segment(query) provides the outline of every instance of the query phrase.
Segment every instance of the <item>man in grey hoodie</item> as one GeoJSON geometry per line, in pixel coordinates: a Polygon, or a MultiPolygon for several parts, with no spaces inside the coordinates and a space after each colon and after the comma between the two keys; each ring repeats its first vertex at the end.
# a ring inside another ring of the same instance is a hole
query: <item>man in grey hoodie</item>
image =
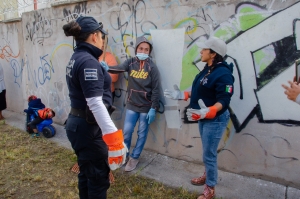
{"type": "MultiPolygon", "coordinates": [[[[149,56],[153,48],[151,43],[143,36],[137,38],[135,50],[136,56],[128,59],[120,65],[109,68],[109,72],[113,73],[117,73],[121,71],[128,72],[128,86],[127,90],[128,94],[126,112],[123,131],[124,135],[124,141],[128,149],[130,149],[132,135],[137,122],[139,119],[138,132],[137,130],[138,137],[129,159],[125,167],[125,171],[131,171],[135,169],[139,161],[139,157],[144,147],[146,141],[149,128],[149,124],[155,120],[155,114],[159,107],[159,91],[160,81],[158,68],[149,56]]],[[[127,157],[130,156],[128,152],[127,157]]]]}

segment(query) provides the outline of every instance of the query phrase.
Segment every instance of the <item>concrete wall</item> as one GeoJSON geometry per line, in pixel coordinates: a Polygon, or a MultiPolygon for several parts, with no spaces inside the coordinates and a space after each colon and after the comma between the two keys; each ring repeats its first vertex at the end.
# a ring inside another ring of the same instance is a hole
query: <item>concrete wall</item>
{"type": "MultiPolygon", "coordinates": [[[[72,52],[72,39],[64,36],[62,26],[68,22],[77,18],[79,14],[90,15],[103,22],[105,29],[108,29],[110,50],[117,58],[120,63],[130,56],[134,56],[135,37],[143,35],[153,40],[155,48],[154,58],[162,74],[162,89],[171,87],[168,85],[178,84],[181,90],[190,90],[193,78],[203,66],[195,42],[206,39],[210,34],[221,38],[228,43],[228,54],[227,61],[234,63],[235,91],[231,104],[232,117],[219,147],[219,167],[228,171],[265,179],[300,188],[299,176],[300,142],[299,130],[300,118],[300,106],[286,99],[281,85],[294,77],[294,61],[300,57],[298,33],[299,35],[300,3],[294,0],[257,0],[245,1],[233,0],[229,1],[169,0],[115,0],[111,1],[95,1],[72,4],[24,13],[21,22],[11,23],[0,23],[2,40],[0,40],[0,64],[4,67],[7,89],[8,109],[17,112],[22,112],[27,105],[27,95],[34,94],[39,96],[45,104],[56,111],[55,122],[63,124],[70,110],[67,86],[65,80],[65,67],[72,52]],[[169,42],[169,47],[163,46],[159,39],[169,42]],[[161,30],[160,37],[155,36],[155,29],[161,30]],[[153,38],[149,35],[153,32],[153,38]]],[[[193,162],[202,162],[201,140],[196,124],[186,124],[181,121],[184,108],[189,102],[172,102],[165,100],[165,114],[158,114],[155,121],[150,127],[146,148],[173,157],[193,162]]],[[[118,127],[122,129],[126,99],[126,73],[121,76],[116,86],[117,97],[114,102],[117,108],[112,117],[118,127]]]]}

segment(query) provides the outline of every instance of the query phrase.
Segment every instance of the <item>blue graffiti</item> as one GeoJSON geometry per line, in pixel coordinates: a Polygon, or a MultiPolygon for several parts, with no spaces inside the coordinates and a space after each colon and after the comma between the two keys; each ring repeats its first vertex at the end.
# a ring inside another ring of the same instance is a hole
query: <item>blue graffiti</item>
{"type": "Polygon", "coordinates": [[[51,73],[54,73],[54,69],[52,65],[48,63],[48,61],[44,58],[49,55],[47,53],[47,55],[40,57],[41,66],[38,69],[38,76],[39,82],[42,86],[46,81],[47,79],[50,80],[51,78],[51,73]]]}
{"type": "MultiPolygon", "coordinates": [[[[25,64],[26,62],[27,70],[28,81],[30,81],[30,76],[32,77],[34,85],[36,86],[36,89],[38,87],[36,77],[36,72],[34,69],[33,72],[30,66],[28,61],[24,62],[23,58],[22,60],[22,64],[26,65],[25,64]]],[[[27,55],[26,56],[27,58],[27,55]]]]}
{"type": "MultiPolygon", "coordinates": [[[[21,82],[22,84],[22,75],[25,65],[27,69],[27,73],[28,81],[34,80],[33,81],[33,83],[37,89],[38,85],[37,80],[37,74],[36,70],[32,69],[29,63],[28,58],[26,62],[25,59],[22,59],[20,64],[17,59],[11,59],[10,64],[10,65],[14,71],[13,76],[14,74],[14,83],[15,83],[20,87],[21,82]]],[[[54,73],[54,69],[52,65],[45,59],[48,55],[42,56],[40,58],[40,62],[41,66],[38,69],[38,79],[40,84],[43,85],[46,81],[51,79],[51,74],[54,73]]]]}
{"type": "Polygon", "coordinates": [[[23,67],[25,65],[19,64],[19,62],[15,59],[11,59],[10,61],[10,65],[12,68],[14,72],[13,74],[14,78],[14,83],[15,83],[20,87],[21,82],[22,83],[22,79],[23,67]],[[18,80],[19,78],[21,80],[19,80],[20,82],[18,82],[18,80]]]}

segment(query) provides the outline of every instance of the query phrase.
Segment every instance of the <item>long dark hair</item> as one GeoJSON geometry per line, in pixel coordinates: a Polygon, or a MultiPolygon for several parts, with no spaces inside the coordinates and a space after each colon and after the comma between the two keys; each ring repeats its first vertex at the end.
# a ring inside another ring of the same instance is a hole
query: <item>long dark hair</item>
{"type": "Polygon", "coordinates": [[[216,55],[213,61],[212,66],[214,67],[217,63],[222,62],[224,61],[223,57],[211,49],[209,49],[210,51],[210,53],[216,53],[216,55]]]}
{"type": "Polygon", "coordinates": [[[88,38],[90,34],[98,33],[102,31],[96,30],[95,31],[88,33],[80,33],[81,29],[80,25],[75,21],[72,21],[67,24],[66,23],[63,27],[64,32],[66,36],[73,36],[76,41],[86,41],[88,38]]]}

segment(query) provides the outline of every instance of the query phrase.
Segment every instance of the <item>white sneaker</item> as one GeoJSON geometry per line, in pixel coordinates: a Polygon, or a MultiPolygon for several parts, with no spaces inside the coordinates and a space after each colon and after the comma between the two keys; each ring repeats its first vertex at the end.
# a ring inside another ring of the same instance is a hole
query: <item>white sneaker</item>
{"type": "Polygon", "coordinates": [[[129,172],[135,169],[137,165],[139,162],[139,161],[140,160],[136,159],[130,157],[128,162],[127,163],[125,167],[125,171],[129,172]]]}

